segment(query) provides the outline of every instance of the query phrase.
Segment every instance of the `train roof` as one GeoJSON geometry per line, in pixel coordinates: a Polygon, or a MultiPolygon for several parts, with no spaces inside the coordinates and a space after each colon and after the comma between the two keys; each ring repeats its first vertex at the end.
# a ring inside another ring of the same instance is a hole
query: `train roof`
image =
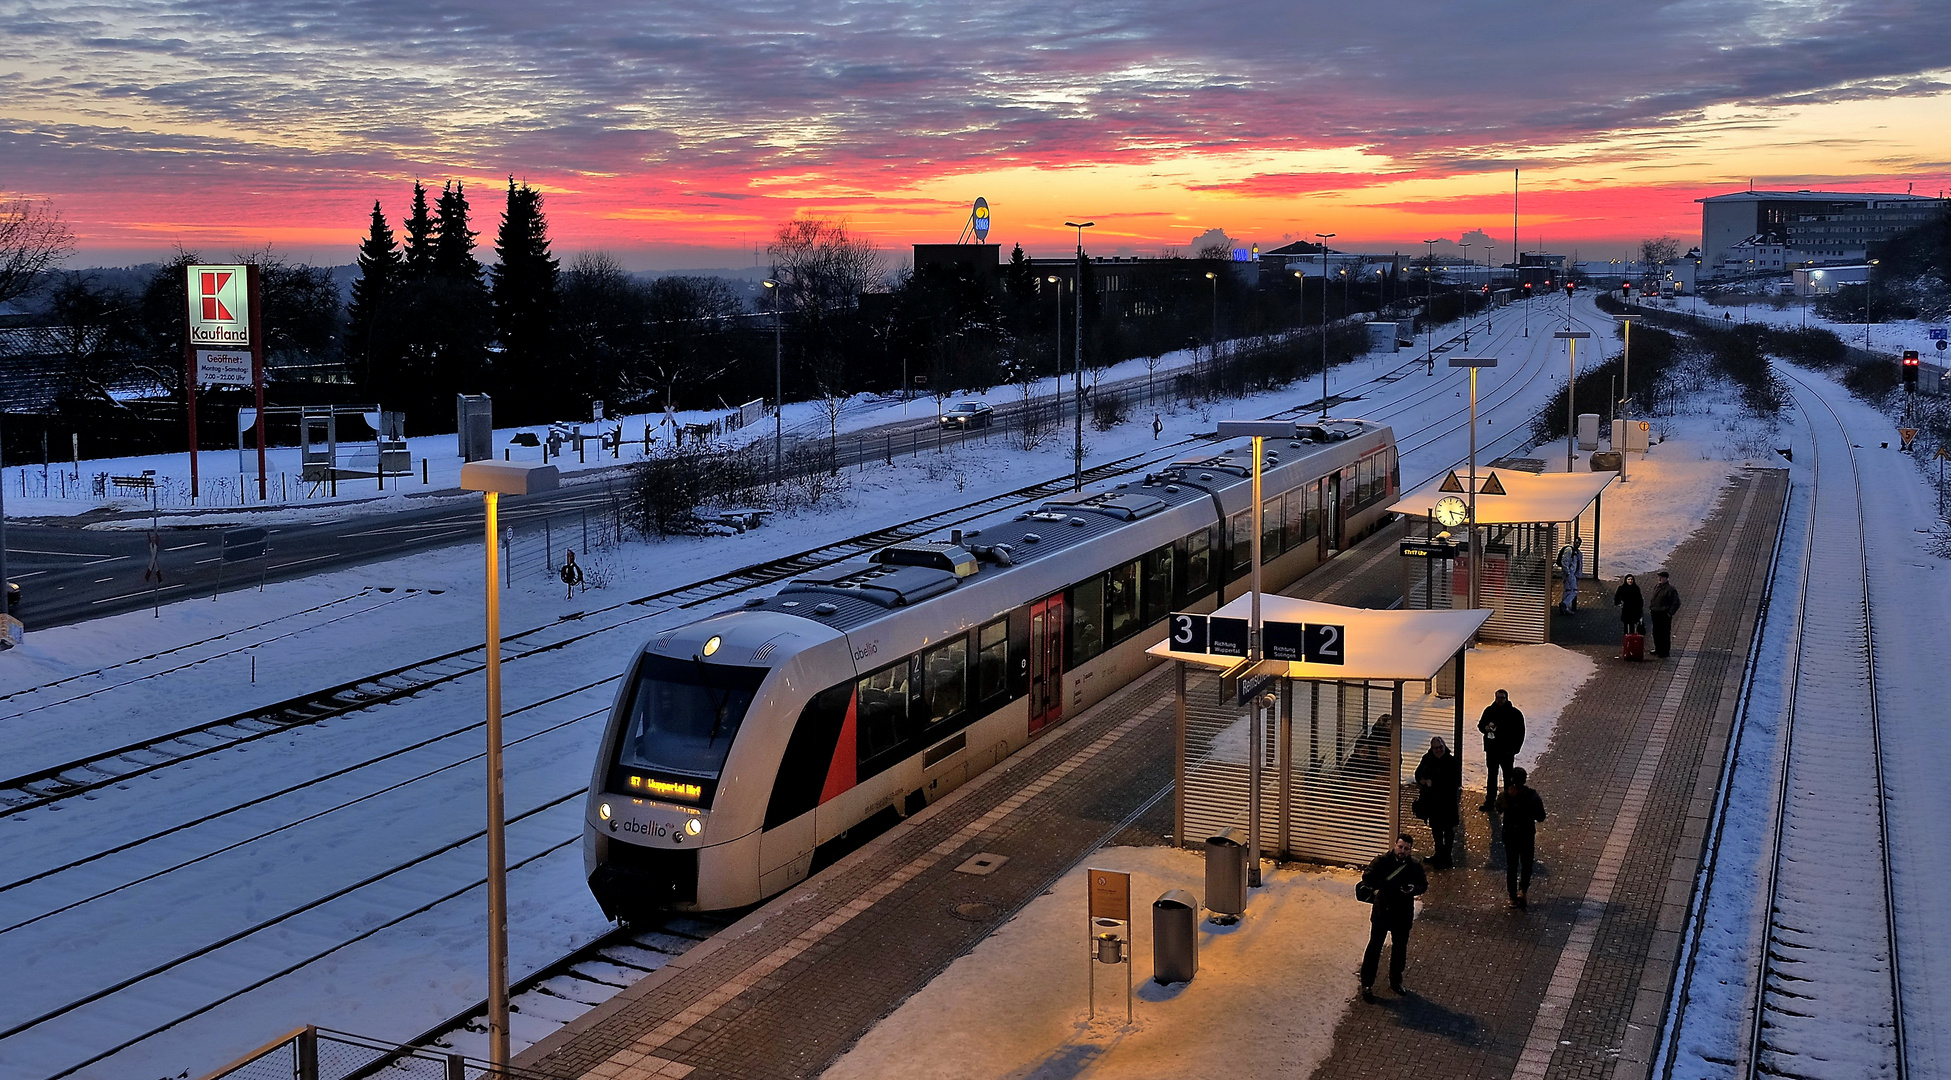
{"type": "MultiPolygon", "coordinates": [[[[896,611],[955,591],[964,581],[993,579],[1185,505],[1210,501],[1216,493],[1251,481],[1251,443],[1246,440],[1230,440],[1207,451],[1185,455],[1163,469],[1142,477],[1046,498],[1039,504],[959,533],[959,541],[918,541],[892,545],[862,559],[848,560],[797,577],[769,596],[750,598],[738,609],[796,615],[844,632],[884,618],[896,611]]],[[[1269,473],[1328,452],[1345,441],[1386,430],[1385,426],[1357,419],[1299,423],[1294,441],[1267,440],[1262,447],[1269,473]]]]}

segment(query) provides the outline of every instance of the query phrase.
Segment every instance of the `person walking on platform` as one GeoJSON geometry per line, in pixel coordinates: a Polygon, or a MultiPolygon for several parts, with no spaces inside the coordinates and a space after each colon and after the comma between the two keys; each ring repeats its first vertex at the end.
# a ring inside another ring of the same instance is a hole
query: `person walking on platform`
{"type": "Polygon", "coordinates": [[[1360,971],[1360,993],[1364,1001],[1373,1002],[1372,987],[1379,963],[1383,939],[1388,936],[1392,943],[1389,971],[1391,989],[1398,995],[1404,994],[1403,977],[1407,956],[1407,941],[1414,917],[1414,898],[1427,890],[1428,882],[1422,867],[1411,855],[1414,839],[1404,832],[1398,836],[1391,850],[1379,856],[1369,864],[1357,889],[1357,898],[1371,904],[1371,933],[1360,971]]]}
{"type": "Polygon", "coordinates": [[[1526,894],[1534,866],[1536,824],[1546,819],[1546,812],[1541,799],[1535,790],[1528,787],[1528,772],[1522,768],[1514,768],[1505,791],[1497,801],[1502,814],[1502,840],[1505,850],[1507,889],[1510,906],[1521,910],[1527,906],[1526,894]]]}
{"type": "Polygon", "coordinates": [[[1506,784],[1510,782],[1516,754],[1521,750],[1525,734],[1523,713],[1510,703],[1507,691],[1499,688],[1495,693],[1495,701],[1483,711],[1478,726],[1484,737],[1487,774],[1485,799],[1479,810],[1489,812],[1496,804],[1499,769],[1503,771],[1506,784]]]}
{"type": "Polygon", "coordinates": [[[1654,653],[1658,658],[1666,658],[1670,653],[1672,619],[1681,606],[1681,599],[1676,589],[1671,585],[1668,571],[1659,571],[1658,581],[1651,596],[1648,608],[1652,624],[1654,653]]]}
{"type": "Polygon", "coordinates": [[[1615,606],[1619,607],[1624,633],[1637,633],[1644,616],[1644,598],[1633,574],[1626,574],[1615,592],[1615,606]]]}
{"type": "Polygon", "coordinates": [[[1561,550],[1558,565],[1564,576],[1564,580],[1559,610],[1561,614],[1575,614],[1579,585],[1579,580],[1582,575],[1583,561],[1582,553],[1577,545],[1567,545],[1561,550]]]}
{"type": "Polygon", "coordinates": [[[1419,789],[1416,804],[1432,832],[1433,850],[1430,866],[1439,869],[1450,869],[1460,808],[1461,770],[1460,760],[1450,752],[1444,740],[1439,737],[1431,739],[1430,747],[1415,771],[1415,779],[1419,789]]]}

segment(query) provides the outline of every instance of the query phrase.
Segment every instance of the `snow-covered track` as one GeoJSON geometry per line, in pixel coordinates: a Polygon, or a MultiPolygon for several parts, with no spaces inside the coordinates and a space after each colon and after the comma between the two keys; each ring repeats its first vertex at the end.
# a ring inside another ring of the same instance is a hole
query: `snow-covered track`
{"type": "Polygon", "coordinates": [[[1771,858],[1767,859],[1765,940],[1760,955],[1747,1065],[1750,1075],[1835,1080],[1901,1079],[1906,1075],[1900,975],[1895,931],[1865,528],[1858,462],[1845,427],[1824,399],[1792,371],[1778,368],[1797,387],[1795,396],[1810,428],[1814,479],[1794,640],[1771,858]]]}

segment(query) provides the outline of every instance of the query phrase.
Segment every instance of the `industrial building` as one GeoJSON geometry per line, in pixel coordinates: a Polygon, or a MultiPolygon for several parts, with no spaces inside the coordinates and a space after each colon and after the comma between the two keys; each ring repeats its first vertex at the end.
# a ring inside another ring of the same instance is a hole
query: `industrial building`
{"type": "Polygon", "coordinates": [[[1897,193],[1751,190],[1698,199],[1702,206],[1701,277],[1730,277],[1752,272],[1775,271],[1813,262],[1862,261],[1870,244],[1883,242],[1939,213],[1945,202],[1938,198],[1897,193]]]}

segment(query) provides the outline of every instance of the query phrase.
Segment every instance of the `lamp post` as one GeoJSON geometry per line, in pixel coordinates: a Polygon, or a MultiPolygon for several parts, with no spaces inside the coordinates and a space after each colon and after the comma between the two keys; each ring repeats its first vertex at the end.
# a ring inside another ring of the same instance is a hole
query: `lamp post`
{"type": "Polygon", "coordinates": [[[1426,239],[1427,251],[1425,268],[1426,284],[1426,300],[1424,316],[1426,335],[1426,362],[1428,373],[1433,376],[1434,372],[1433,353],[1433,322],[1432,317],[1433,301],[1434,245],[1439,241],[1435,239],[1426,239]]]}
{"type": "Polygon", "coordinates": [[[1449,362],[1452,368],[1468,368],[1470,372],[1470,434],[1468,522],[1468,608],[1475,609],[1479,604],[1478,569],[1480,556],[1475,513],[1477,488],[1476,475],[1476,398],[1478,370],[1482,368],[1498,366],[1496,357],[1452,357],[1449,362]]]}
{"type": "Polygon", "coordinates": [[[1864,348],[1867,353],[1870,349],[1871,295],[1872,279],[1875,266],[1879,264],[1881,260],[1869,259],[1865,276],[1865,315],[1864,348]]]}
{"type": "Polygon", "coordinates": [[[782,452],[783,438],[782,298],[783,289],[779,280],[767,279],[762,282],[765,288],[771,291],[774,300],[775,328],[775,457],[774,482],[779,483],[783,476],[782,452]]]}
{"type": "Polygon", "coordinates": [[[1211,350],[1215,363],[1217,358],[1218,339],[1217,316],[1217,273],[1208,271],[1204,275],[1212,284],[1212,321],[1211,350]]]}
{"type": "Polygon", "coordinates": [[[1074,343],[1075,358],[1074,362],[1075,432],[1073,480],[1073,491],[1081,490],[1081,477],[1083,456],[1082,417],[1083,389],[1081,379],[1081,322],[1082,302],[1081,289],[1085,257],[1081,245],[1082,228],[1094,227],[1094,222],[1079,223],[1066,221],[1065,226],[1077,229],[1077,282],[1073,289],[1075,314],[1074,343]]]}
{"type": "Polygon", "coordinates": [[[1571,473],[1575,462],[1576,432],[1575,380],[1576,368],[1576,341],[1582,339],[1588,339],[1593,335],[1588,331],[1565,330],[1553,333],[1555,338],[1568,340],[1569,368],[1567,392],[1568,406],[1567,473],[1571,473]]]}
{"type": "Polygon", "coordinates": [[[1327,327],[1328,315],[1328,279],[1326,271],[1326,260],[1327,252],[1326,239],[1333,238],[1338,234],[1331,233],[1316,233],[1319,243],[1322,263],[1323,303],[1321,346],[1323,385],[1322,410],[1321,419],[1328,419],[1329,399],[1327,345],[1328,331],[1327,327]]]}
{"type": "Polygon", "coordinates": [[[461,489],[484,492],[486,527],[486,731],[487,811],[489,974],[488,1016],[489,1032],[489,1059],[498,1075],[505,1072],[510,1059],[505,830],[499,634],[498,503],[500,494],[525,495],[557,489],[560,475],[555,467],[484,460],[464,463],[461,475],[461,489]]]}
{"type": "Polygon", "coordinates": [[[1048,275],[1045,280],[1054,286],[1055,304],[1055,335],[1053,377],[1053,389],[1059,405],[1059,413],[1057,420],[1060,428],[1062,422],[1063,405],[1061,397],[1061,296],[1063,280],[1058,275],[1048,275]]]}

